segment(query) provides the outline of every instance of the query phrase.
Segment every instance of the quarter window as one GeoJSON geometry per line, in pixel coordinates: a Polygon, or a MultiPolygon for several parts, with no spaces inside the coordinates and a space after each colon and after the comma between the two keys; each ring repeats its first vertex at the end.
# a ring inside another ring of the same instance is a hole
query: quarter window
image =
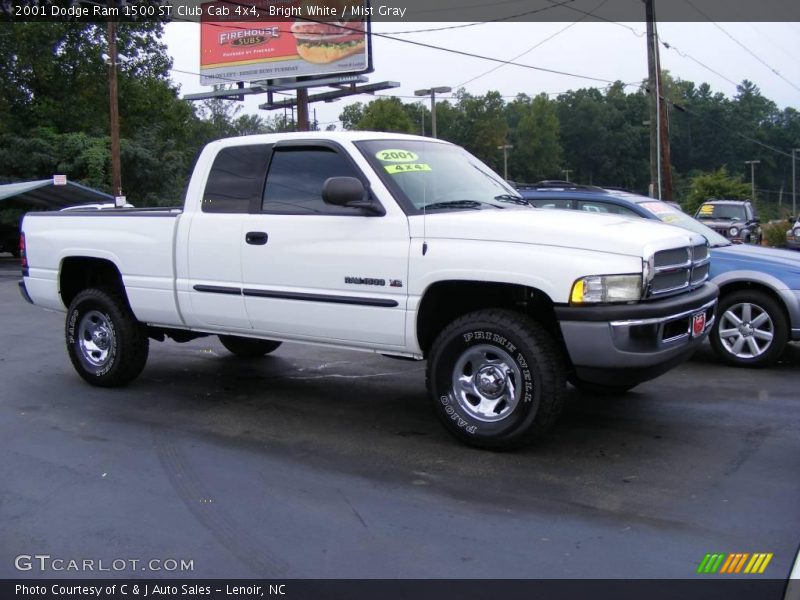
{"type": "Polygon", "coordinates": [[[224,148],[217,154],[208,177],[202,201],[202,211],[216,213],[248,213],[251,201],[258,202],[262,194],[269,153],[269,145],[260,144],[228,147],[224,148]]]}

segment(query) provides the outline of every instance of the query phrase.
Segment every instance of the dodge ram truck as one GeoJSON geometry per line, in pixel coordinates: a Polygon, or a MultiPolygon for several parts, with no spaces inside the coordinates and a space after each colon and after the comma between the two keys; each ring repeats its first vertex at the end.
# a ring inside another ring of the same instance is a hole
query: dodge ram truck
{"type": "Polygon", "coordinates": [[[576,215],[534,208],[488,167],[459,146],[430,138],[373,132],[310,132],[239,137],[209,143],[198,159],[181,209],[112,209],[27,214],[22,225],[22,295],[37,306],[66,312],[65,338],[68,355],[78,374],[93,385],[111,387],[130,383],[144,369],[151,339],[183,341],[214,334],[233,355],[256,358],[274,351],[285,341],[326,345],[427,362],[426,377],[432,407],[447,430],[466,444],[495,448],[515,446],[539,437],[556,421],[565,400],[566,382],[598,392],[620,392],[661,374],[685,360],[706,337],[714,319],[718,288],[708,282],[709,249],[703,236],[667,225],[617,216],[576,215]]]}

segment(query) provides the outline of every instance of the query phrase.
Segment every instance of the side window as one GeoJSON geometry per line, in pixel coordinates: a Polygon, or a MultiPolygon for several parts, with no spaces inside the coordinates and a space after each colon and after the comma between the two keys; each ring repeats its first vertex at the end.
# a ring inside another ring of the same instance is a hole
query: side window
{"type": "Polygon", "coordinates": [[[345,157],[331,149],[323,147],[288,147],[277,148],[273,154],[267,177],[262,204],[262,212],[277,214],[334,214],[353,215],[360,214],[351,209],[327,204],[322,200],[322,190],[324,183],[328,178],[341,176],[358,177],[358,173],[345,157]]]}
{"type": "Polygon", "coordinates": [[[573,201],[566,198],[541,198],[537,199],[528,199],[536,208],[561,209],[565,209],[569,210],[573,209],[573,201]]]}
{"type": "Polygon", "coordinates": [[[261,198],[269,153],[269,145],[261,144],[258,145],[235,146],[224,148],[217,154],[208,177],[201,204],[202,212],[221,213],[248,213],[251,201],[261,198]]]}
{"type": "Polygon", "coordinates": [[[585,212],[609,214],[616,214],[626,216],[639,217],[636,212],[625,207],[609,203],[592,201],[578,200],[578,209],[585,212]]]}

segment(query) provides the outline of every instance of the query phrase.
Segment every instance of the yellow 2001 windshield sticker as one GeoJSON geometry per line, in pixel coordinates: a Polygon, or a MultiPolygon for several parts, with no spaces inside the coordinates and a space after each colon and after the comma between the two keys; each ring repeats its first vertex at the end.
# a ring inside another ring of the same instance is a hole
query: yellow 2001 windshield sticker
{"type": "Polygon", "coordinates": [[[376,153],[376,158],[383,162],[406,163],[412,163],[418,161],[420,157],[415,153],[407,150],[397,149],[385,149],[387,150],[382,150],[376,153]]]}
{"type": "Polygon", "coordinates": [[[388,174],[395,174],[411,172],[428,172],[432,171],[431,167],[427,164],[423,163],[403,163],[399,164],[385,165],[384,167],[388,174]]]}

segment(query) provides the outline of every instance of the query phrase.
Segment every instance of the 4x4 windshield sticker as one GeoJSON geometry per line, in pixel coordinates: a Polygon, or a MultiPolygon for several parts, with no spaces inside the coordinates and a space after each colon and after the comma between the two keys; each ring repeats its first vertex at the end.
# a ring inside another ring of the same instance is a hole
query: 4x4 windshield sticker
{"type": "Polygon", "coordinates": [[[375,156],[382,162],[404,163],[412,163],[418,161],[420,157],[415,153],[407,150],[397,149],[387,149],[376,152],[375,156]]]}
{"type": "Polygon", "coordinates": [[[428,172],[432,171],[431,167],[427,164],[423,163],[402,163],[400,164],[385,165],[384,167],[387,173],[392,174],[411,172],[428,172]]]}

